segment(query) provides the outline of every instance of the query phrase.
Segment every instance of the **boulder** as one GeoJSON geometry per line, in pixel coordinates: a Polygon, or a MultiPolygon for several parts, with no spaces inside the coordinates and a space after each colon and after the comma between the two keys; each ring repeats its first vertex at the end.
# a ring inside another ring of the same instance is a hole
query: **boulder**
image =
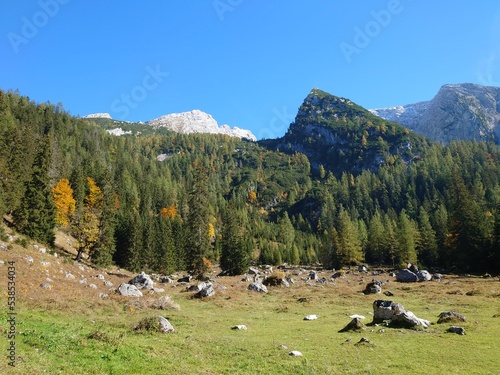
{"type": "Polygon", "coordinates": [[[356,317],[354,317],[351,322],[347,324],[344,328],[338,331],[339,333],[351,331],[359,331],[365,329],[365,327],[360,318],[356,317]]]}
{"type": "Polygon", "coordinates": [[[160,282],[163,283],[174,283],[174,280],[169,277],[164,277],[160,279],[160,282]]]}
{"type": "Polygon", "coordinates": [[[450,311],[446,312],[444,312],[440,313],[439,318],[437,322],[438,324],[445,323],[450,323],[467,322],[467,319],[463,315],[450,311]]]}
{"type": "Polygon", "coordinates": [[[407,269],[416,274],[419,270],[418,267],[413,264],[409,263],[408,262],[407,269]]]}
{"type": "Polygon", "coordinates": [[[259,275],[259,270],[257,268],[251,267],[250,267],[248,271],[248,274],[251,275],[259,275]]]}
{"type": "Polygon", "coordinates": [[[432,280],[437,281],[441,281],[442,277],[443,276],[439,273],[434,273],[432,276],[432,280]]]}
{"type": "Polygon", "coordinates": [[[310,272],[308,276],[308,280],[317,280],[318,278],[317,272],[313,270],[311,271],[310,272]]]}
{"type": "Polygon", "coordinates": [[[178,279],[177,282],[182,283],[189,283],[191,281],[192,277],[191,275],[187,275],[187,276],[178,279]]]}
{"type": "Polygon", "coordinates": [[[400,282],[416,282],[418,279],[417,275],[411,271],[407,269],[402,269],[401,271],[400,269],[396,275],[396,280],[400,282]]]}
{"type": "Polygon", "coordinates": [[[372,282],[368,283],[365,288],[363,292],[365,295],[372,294],[377,294],[382,292],[382,288],[381,287],[382,283],[380,281],[376,280],[372,280],[372,282]]]}
{"type": "Polygon", "coordinates": [[[150,276],[143,272],[140,272],[142,273],[138,275],[129,281],[129,284],[133,285],[137,287],[137,289],[153,289],[154,285],[153,281],[150,277],[150,276]]]}
{"type": "Polygon", "coordinates": [[[364,272],[364,273],[368,272],[367,267],[363,265],[359,266],[358,267],[358,272],[364,272]]]}
{"type": "Polygon", "coordinates": [[[213,286],[210,282],[204,284],[206,285],[197,293],[196,293],[195,297],[201,298],[206,297],[211,297],[215,295],[215,291],[213,286]]]}
{"type": "Polygon", "coordinates": [[[40,284],[40,287],[44,289],[50,289],[52,288],[51,284],[47,283],[44,283],[40,284]]]}
{"type": "Polygon", "coordinates": [[[88,288],[97,289],[97,285],[92,283],[93,284],[90,284],[87,286],[88,288]]]}
{"type": "Polygon", "coordinates": [[[254,280],[249,274],[245,274],[241,281],[246,282],[252,282],[254,280]]]}
{"type": "Polygon", "coordinates": [[[254,282],[248,286],[248,289],[251,290],[258,292],[264,293],[268,293],[268,290],[266,286],[259,282],[254,282]]]}
{"type": "Polygon", "coordinates": [[[304,355],[299,351],[292,351],[290,352],[289,353],[290,356],[302,357],[304,355]]]}
{"type": "Polygon", "coordinates": [[[245,330],[245,331],[247,330],[247,326],[245,325],[235,325],[237,326],[232,326],[231,329],[234,330],[245,330]]]}
{"type": "Polygon", "coordinates": [[[388,319],[392,325],[408,328],[412,328],[417,326],[421,326],[427,329],[431,322],[417,317],[410,311],[407,311],[402,305],[396,302],[384,300],[377,300],[373,302],[374,314],[373,323],[380,323],[388,319]]]}
{"type": "Polygon", "coordinates": [[[455,333],[461,335],[465,335],[465,329],[463,327],[457,326],[450,326],[447,331],[451,333],[455,333]]]}
{"type": "Polygon", "coordinates": [[[318,318],[318,316],[313,314],[312,315],[308,315],[304,317],[304,320],[310,321],[313,320],[317,320],[318,318]]]}
{"type": "Polygon", "coordinates": [[[159,316],[158,319],[159,330],[164,333],[176,332],[172,324],[165,318],[161,316],[159,316]]]}
{"type": "Polygon", "coordinates": [[[198,292],[200,291],[206,287],[210,284],[211,285],[210,283],[202,282],[196,285],[192,285],[188,287],[188,290],[194,292],[198,292]]]}
{"type": "Polygon", "coordinates": [[[419,281],[429,281],[432,279],[432,275],[427,271],[425,270],[422,270],[418,271],[416,275],[417,275],[419,281]]]}
{"type": "Polygon", "coordinates": [[[137,289],[135,285],[123,283],[118,289],[118,291],[121,295],[125,296],[134,297],[140,297],[143,295],[141,291],[137,289]]]}

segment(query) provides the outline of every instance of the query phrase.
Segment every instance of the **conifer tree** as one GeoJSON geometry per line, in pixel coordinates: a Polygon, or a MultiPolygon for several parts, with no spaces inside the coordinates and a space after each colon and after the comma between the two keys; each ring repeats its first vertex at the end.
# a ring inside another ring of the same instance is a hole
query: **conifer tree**
{"type": "Polygon", "coordinates": [[[198,275],[203,274],[206,270],[206,266],[203,259],[209,257],[211,248],[209,233],[209,221],[208,178],[205,171],[198,166],[195,171],[193,183],[192,187],[189,193],[188,202],[189,209],[186,226],[187,235],[186,252],[187,257],[186,261],[188,270],[198,275]]]}
{"type": "Polygon", "coordinates": [[[222,245],[220,262],[220,266],[223,271],[229,275],[239,275],[244,273],[248,269],[249,263],[249,256],[244,239],[245,235],[245,229],[243,221],[233,204],[230,203],[225,215],[222,232],[222,245]]]}
{"type": "Polygon", "coordinates": [[[341,263],[349,266],[360,263],[364,260],[361,242],[358,235],[357,226],[352,221],[347,211],[342,210],[339,214],[338,243],[338,248],[337,255],[341,263]]]}
{"type": "Polygon", "coordinates": [[[403,209],[399,215],[398,230],[398,241],[399,245],[396,257],[396,261],[400,264],[408,263],[417,263],[416,241],[417,235],[417,229],[414,223],[410,219],[406,213],[407,212],[403,209]]]}
{"type": "Polygon", "coordinates": [[[437,261],[437,245],[435,232],[432,227],[430,221],[429,216],[426,211],[424,207],[420,207],[419,212],[419,220],[420,240],[418,246],[418,255],[419,259],[424,265],[428,266],[435,266],[437,261]]]}
{"type": "Polygon", "coordinates": [[[17,228],[20,232],[33,239],[53,246],[55,238],[54,228],[55,224],[55,208],[52,199],[49,174],[48,174],[51,162],[51,142],[47,136],[40,143],[39,149],[33,165],[33,172],[30,179],[25,185],[25,192],[22,198],[19,209],[14,212],[14,221],[17,228]]]}

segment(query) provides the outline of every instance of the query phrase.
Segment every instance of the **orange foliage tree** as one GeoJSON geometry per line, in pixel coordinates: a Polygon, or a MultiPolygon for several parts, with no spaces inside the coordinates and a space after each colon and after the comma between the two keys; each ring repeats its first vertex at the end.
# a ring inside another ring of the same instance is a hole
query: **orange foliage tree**
{"type": "Polygon", "coordinates": [[[175,206],[173,205],[168,206],[170,207],[166,207],[162,208],[160,212],[163,217],[167,219],[173,219],[177,217],[177,210],[175,206]]]}
{"type": "Polygon", "coordinates": [[[69,179],[63,178],[56,184],[52,190],[53,201],[55,205],[56,209],[56,214],[55,219],[57,224],[63,227],[65,227],[69,224],[70,218],[74,213],[76,205],[76,201],[73,196],[73,190],[70,186],[69,179]]]}

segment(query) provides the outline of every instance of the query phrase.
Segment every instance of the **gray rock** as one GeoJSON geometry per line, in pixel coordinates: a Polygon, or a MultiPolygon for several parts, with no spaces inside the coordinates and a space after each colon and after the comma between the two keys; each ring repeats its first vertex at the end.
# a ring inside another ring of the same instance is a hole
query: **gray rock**
{"type": "Polygon", "coordinates": [[[104,275],[100,274],[99,274],[95,276],[97,277],[95,278],[97,278],[101,280],[105,280],[105,279],[104,275]]]}
{"type": "Polygon", "coordinates": [[[164,277],[160,279],[160,282],[163,283],[174,283],[174,280],[169,277],[164,277]]]}
{"type": "Polygon", "coordinates": [[[141,291],[137,289],[138,288],[134,285],[124,283],[123,282],[118,289],[118,291],[121,295],[125,296],[134,297],[140,297],[143,295],[141,291]]]}
{"type": "Polygon", "coordinates": [[[318,316],[313,314],[312,315],[308,315],[304,317],[304,320],[309,321],[313,320],[317,320],[318,318],[318,316]]]}
{"type": "Polygon", "coordinates": [[[40,287],[44,289],[52,289],[52,288],[51,284],[47,283],[44,283],[40,284],[40,287]]]}
{"type": "Polygon", "coordinates": [[[113,283],[109,281],[104,281],[104,285],[108,287],[112,287],[113,285],[113,283]]]}
{"type": "Polygon", "coordinates": [[[187,275],[187,276],[178,279],[177,282],[182,283],[189,283],[191,281],[192,277],[191,275],[187,275]]]}
{"type": "Polygon", "coordinates": [[[290,356],[301,357],[304,355],[299,351],[294,350],[294,351],[289,352],[289,354],[290,356]]]}
{"type": "Polygon", "coordinates": [[[432,275],[427,271],[425,270],[421,270],[417,272],[417,276],[419,281],[429,281],[432,279],[432,275]]]}
{"type": "Polygon", "coordinates": [[[313,270],[311,271],[310,272],[308,276],[308,280],[317,280],[318,278],[317,272],[313,270]]]}
{"type": "Polygon", "coordinates": [[[339,333],[351,331],[360,331],[365,329],[365,325],[362,323],[360,318],[356,317],[354,318],[353,318],[351,322],[346,325],[343,329],[339,330],[339,333]]]}
{"type": "Polygon", "coordinates": [[[253,267],[250,267],[248,271],[248,274],[251,275],[259,275],[259,270],[253,267]]]}
{"type": "Polygon", "coordinates": [[[401,271],[400,269],[396,275],[396,280],[400,282],[416,282],[418,279],[417,275],[409,270],[407,269],[402,269],[401,271]]]}
{"type": "Polygon", "coordinates": [[[69,273],[68,272],[65,276],[66,278],[71,279],[75,279],[75,276],[73,274],[69,273]]]}
{"type": "Polygon", "coordinates": [[[139,289],[153,289],[154,285],[154,283],[150,276],[144,273],[144,272],[140,272],[142,273],[138,275],[129,281],[129,284],[136,286],[139,289]]]}
{"type": "Polygon", "coordinates": [[[85,278],[83,278],[79,280],[79,283],[82,284],[86,284],[87,283],[87,279],[85,278]]]}
{"type": "Polygon", "coordinates": [[[196,285],[192,285],[188,287],[188,290],[194,292],[198,292],[200,291],[209,285],[212,285],[209,283],[203,282],[196,285]]]}
{"type": "Polygon", "coordinates": [[[110,296],[106,293],[99,293],[98,296],[100,298],[107,298],[110,296]]]}
{"type": "Polygon", "coordinates": [[[266,286],[261,283],[257,282],[258,283],[254,282],[248,286],[248,289],[251,290],[258,292],[264,293],[268,293],[268,290],[266,286]]]}
{"type": "Polygon", "coordinates": [[[234,330],[245,330],[245,331],[247,330],[247,326],[245,325],[235,325],[237,326],[232,326],[231,329],[234,330]]]}
{"type": "Polygon", "coordinates": [[[387,319],[394,325],[409,328],[420,326],[427,329],[431,322],[417,317],[410,311],[407,311],[402,305],[396,302],[384,300],[376,300],[373,304],[374,314],[373,323],[380,323],[387,319]]]}
{"type": "Polygon", "coordinates": [[[439,318],[437,322],[438,324],[445,323],[450,323],[467,322],[467,319],[463,315],[450,311],[446,311],[448,312],[444,312],[440,313],[439,318]]]}
{"type": "Polygon", "coordinates": [[[453,333],[455,333],[461,335],[465,335],[465,329],[463,327],[457,326],[452,326],[448,328],[448,332],[453,333]]]}
{"type": "Polygon", "coordinates": [[[365,288],[363,292],[365,295],[372,294],[377,294],[382,292],[382,288],[381,287],[382,283],[380,281],[376,280],[372,280],[372,282],[368,283],[365,288]]]}
{"type": "Polygon", "coordinates": [[[209,283],[205,283],[205,286],[197,293],[196,293],[195,297],[201,298],[206,297],[211,297],[215,295],[215,290],[212,284],[208,282],[209,283]]]}
{"type": "Polygon", "coordinates": [[[432,276],[432,280],[437,281],[441,281],[442,279],[442,275],[439,273],[434,273],[432,276]]]}
{"type": "Polygon", "coordinates": [[[153,291],[156,293],[163,293],[165,290],[162,288],[155,288],[157,287],[153,288],[153,291]]]}
{"type": "Polygon", "coordinates": [[[97,285],[92,283],[93,284],[89,284],[88,287],[93,289],[97,289],[97,285]]]}
{"type": "Polygon", "coordinates": [[[368,271],[366,266],[362,265],[358,267],[358,272],[364,272],[366,273],[368,271]]]}
{"type": "Polygon", "coordinates": [[[165,318],[161,316],[159,316],[158,319],[159,330],[164,333],[171,333],[175,332],[175,330],[172,324],[165,318]]]}
{"type": "Polygon", "coordinates": [[[246,282],[252,282],[253,280],[253,278],[249,275],[247,274],[246,273],[241,281],[246,282]]]}

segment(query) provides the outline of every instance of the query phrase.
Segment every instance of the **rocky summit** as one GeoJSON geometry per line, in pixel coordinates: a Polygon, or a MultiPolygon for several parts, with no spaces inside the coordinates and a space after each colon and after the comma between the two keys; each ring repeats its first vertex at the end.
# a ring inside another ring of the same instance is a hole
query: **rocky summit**
{"type": "Polygon", "coordinates": [[[371,110],[372,113],[385,119],[396,122],[422,135],[443,143],[447,143],[453,140],[463,140],[494,141],[500,145],[500,88],[467,83],[463,84],[448,84],[443,86],[432,100],[401,106],[371,110]]]}
{"type": "Polygon", "coordinates": [[[219,126],[216,120],[211,115],[199,110],[193,110],[188,112],[176,113],[165,115],[147,122],[147,124],[158,128],[163,127],[176,132],[184,134],[197,133],[220,134],[225,134],[233,137],[244,138],[254,141],[256,141],[256,137],[248,130],[242,129],[235,127],[231,128],[227,125],[219,126]]]}

